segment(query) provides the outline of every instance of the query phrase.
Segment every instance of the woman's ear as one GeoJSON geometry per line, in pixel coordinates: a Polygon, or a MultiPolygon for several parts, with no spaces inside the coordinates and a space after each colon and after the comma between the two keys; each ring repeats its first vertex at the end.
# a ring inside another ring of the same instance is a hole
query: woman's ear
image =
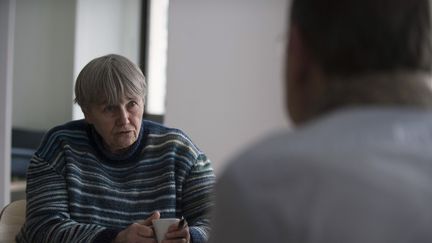
{"type": "Polygon", "coordinates": [[[92,117],[88,107],[81,107],[82,113],[83,111],[85,121],[90,124],[92,124],[92,120],[91,117],[92,117]]]}

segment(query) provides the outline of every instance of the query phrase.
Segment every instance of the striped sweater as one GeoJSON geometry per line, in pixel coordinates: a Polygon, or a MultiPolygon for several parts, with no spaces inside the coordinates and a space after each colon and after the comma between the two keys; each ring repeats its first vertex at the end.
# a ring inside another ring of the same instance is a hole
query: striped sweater
{"type": "Polygon", "coordinates": [[[46,135],[40,147],[33,157],[27,172],[27,220],[17,237],[17,242],[110,242],[123,229],[135,221],[147,218],[157,209],[162,217],[186,217],[190,230],[191,240],[195,243],[207,241],[209,230],[208,212],[212,207],[212,189],[215,178],[210,162],[182,131],[165,127],[159,124],[144,120],[138,139],[128,152],[120,156],[111,154],[103,148],[101,140],[92,126],[80,119],[52,129],[46,135]]]}

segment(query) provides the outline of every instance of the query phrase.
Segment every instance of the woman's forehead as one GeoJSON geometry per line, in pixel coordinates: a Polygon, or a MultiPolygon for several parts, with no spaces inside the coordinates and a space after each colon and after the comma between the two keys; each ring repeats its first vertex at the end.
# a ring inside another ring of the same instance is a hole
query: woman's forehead
{"type": "Polygon", "coordinates": [[[102,97],[95,103],[98,105],[114,105],[124,103],[132,100],[135,101],[142,99],[143,99],[142,97],[135,95],[131,94],[127,95],[121,94],[114,98],[113,96],[111,99],[110,99],[106,97],[102,97]]]}

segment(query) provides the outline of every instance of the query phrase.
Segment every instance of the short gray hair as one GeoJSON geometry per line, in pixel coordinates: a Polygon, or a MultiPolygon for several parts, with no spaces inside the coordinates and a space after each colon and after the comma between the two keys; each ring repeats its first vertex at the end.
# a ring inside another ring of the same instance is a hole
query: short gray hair
{"type": "Polygon", "coordinates": [[[138,66],[125,57],[115,54],[111,54],[96,58],[91,61],[82,69],[77,78],[75,86],[75,103],[79,104],[83,110],[87,109],[90,105],[107,103],[108,104],[118,104],[122,96],[141,97],[145,101],[147,86],[144,75],[138,66]]]}

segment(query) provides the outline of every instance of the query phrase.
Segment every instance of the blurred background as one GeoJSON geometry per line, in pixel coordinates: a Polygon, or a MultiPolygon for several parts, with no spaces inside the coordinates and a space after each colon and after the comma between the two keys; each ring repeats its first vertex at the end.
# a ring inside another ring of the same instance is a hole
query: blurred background
{"type": "Polygon", "coordinates": [[[184,130],[212,161],[217,175],[221,172],[230,160],[245,147],[272,131],[290,126],[283,103],[283,66],[288,4],[287,0],[93,0],[0,0],[0,72],[0,157],[0,206],[11,200],[22,198],[24,194],[25,159],[37,147],[38,141],[47,129],[74,119],[82,119],[80,108],[73,104],[73,84],[80,70],[93,58],[110,53],[122,54],[141,66],[148,80],[149,90],[145,117],[184,130]]]}

